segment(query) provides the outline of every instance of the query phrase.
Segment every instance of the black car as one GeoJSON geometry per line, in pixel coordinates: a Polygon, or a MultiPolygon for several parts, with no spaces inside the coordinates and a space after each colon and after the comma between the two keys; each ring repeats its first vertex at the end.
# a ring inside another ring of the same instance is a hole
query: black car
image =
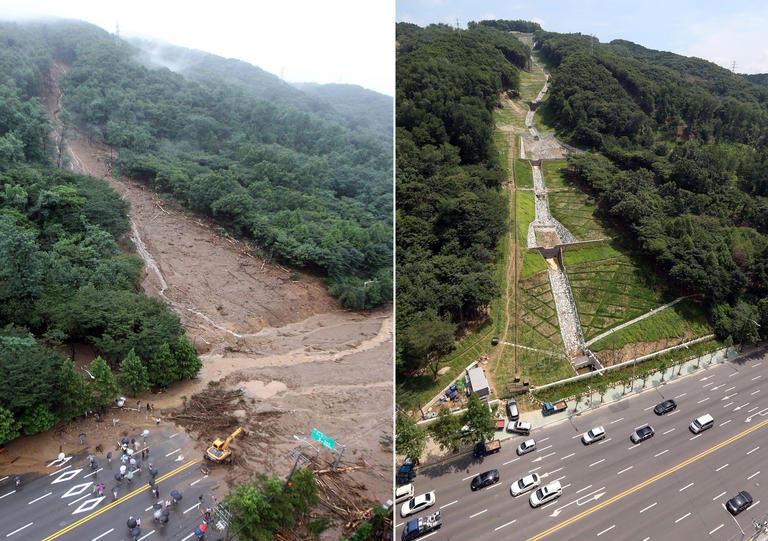
{"type": "Polygon", "coordinates": [[[519,418],[519,413],[516,401],[514,398],[510,398],[507,402],[506,407],[509,421],[517,421],[519,418]]]}
{"type": "Polygon", "coordinates": [[[750,494],[746,491],[741,491],[735,496],[726,502],[726,507],[731,514],[735,516],[736,515],[748,508],[753,504],[753,500],[750,494]]]}
{"type": "Polygon", "coordinates": [[[657,415],[662,415],[670,412],[676,409],[677,405],[675,401],[671,399],[663,401],[655,406],[654,411],[657,415]]]}
{"type": "Polygon", "coordinates": [[[471,482],[471,490],[475,491],[485,487],[490,486],[494,484],[499,481],[499,472],[497,469],[493,469],[478,475],[473,478],[471,482]]]}
{"type": "Polygon", "coordinates": [[[646,425],[641,427],[634,431],[631,435],[631,441],[634,443],[638,443],[645,440],[650,438],[654,435],[654,431],[650,425],[646,425]]]}

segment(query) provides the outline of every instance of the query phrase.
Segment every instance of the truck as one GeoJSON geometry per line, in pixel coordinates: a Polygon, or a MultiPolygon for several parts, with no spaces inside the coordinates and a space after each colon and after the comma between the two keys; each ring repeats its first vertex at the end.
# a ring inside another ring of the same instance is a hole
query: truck
{"type": "Polygon", "coordinates": [[[564,411],[567,409],[567,403],[565,400],[561,400],[553,404],[554,403],[549,402],[545,403],[542,408],[542,415],[546,416],[564,411]]]}
{"type": "Polygon", "coordinates": [[[416,473],[413,465],[408,459],[398,470],[396,477],[396,481],[398,485],[404,485],[409,483],[416,477],[416,473]]]}
{"type": "Polygon", "coordinates": [[[532,427],[530,422],[523,421],[510,421],[507,427],[507,432],[520,434],[521,435],[529,435],[532,427]]]}
{"type": "Polygon", "coordinates": [[[409,541],[420,537],[441,527],[441,523],[440,512],[438,511],[433,514],[428,516],[414,519],[407,522],[401,536],[401,541],[409,541]]]}
{"type": "Polygon", "coordinates": [[[475,446],[474,452],[474,456],[478,458],[487,456],[487,455],[499,452],[501,448],[501,443],[499,439],[495,439],[487,442],[477,442],[475,446]]]}

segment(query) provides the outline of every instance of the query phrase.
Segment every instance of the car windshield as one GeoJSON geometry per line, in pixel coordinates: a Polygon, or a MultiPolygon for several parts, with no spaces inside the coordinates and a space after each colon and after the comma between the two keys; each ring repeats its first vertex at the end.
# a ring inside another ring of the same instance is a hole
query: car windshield
{"type": "Polygon", "coordinates": [[[533,477],[531,476],[527,476],[523,478],[519,481],[519,484],[522,489],[523,488],[533,483],[533,477]]]}

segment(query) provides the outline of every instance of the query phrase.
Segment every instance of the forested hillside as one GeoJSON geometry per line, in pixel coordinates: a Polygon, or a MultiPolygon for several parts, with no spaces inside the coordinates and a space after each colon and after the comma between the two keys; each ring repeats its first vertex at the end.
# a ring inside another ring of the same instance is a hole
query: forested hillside
{"type": "Polygon", "coordinates": [[[54,146],[48,139],[48,120],[38,97],[51,61],[51,51],[37,46],[29,35],[10,25],[0,28],[0,68],[4,76],[0,84],[0,302],[0,445],[21,433],[31,434],[45,430],[56,423],[108,405],[122,392],[140,392],[152,385],[166,385],[178,379],[194,377],[201,366],[194,349],[186,338],[178,318],[162,303],[135,292],[143,264],[137,257],[121,253],[117,241],[128,229],[127,206],[104,182],[51,167],[47,162],[54,146]],[[94,378],[77,368],[67,354],[78,343],[91,344],[100,355],[86,367],[94,378]]]}
{"type": "MultiPolygon", "coordinates": [[[[118,171],[170,194],[193,210],[210,216],[239,236],[252,240],[261,253],[292,266],[314,270],[328,277],[330,291],[346,307],[365,308],[387,302],[391,297],[392,227],[391,140],[384,135],[344,127],[343,119],[333,122],[289,106],[263,101],[248,88],[211,81],[192,82],[166,69],[149,69],[134,60],[138,52],[126,43],[94,27],[82,23],[64,22],[52,24],[6,25],[2,27],[10,50],[25,56],[38,72],[52,59],[64,64],[69,70],[61,82],[66,119],[93,138],[119,148],[118,171]]],[[[29,78],[40,81],[39,72],[29,78]]]]}
{"type": "Polygon", "coordinates": [[[597,152],[570,158],[570,178],[595,195],[602,213],[625,233],[627,241],[657,270],[658,278],[682,293],[703,293],[716,331],[721,338],[731,336],[738,342],[750,343],[768,337],[768,115],[768,89],[706,61],[648,49],[620,39],[608,44],[592,43],[589,36],[537,32],[536,37],[540,52],[552,70],[552,90],[543,112],[566,139],[597,152]]]}
{"type": "Polygon", "coordinates": [[[529,50],[508,33],[484,26],[458,31],[444,25],[432,25],[424,28],[401,22],[397,27],[397,111],[396,120],[397,184],[397,345],[398,371],[409,373],[424,361],[427,353],[451,349],[457,324],[481,317],[498,290],[492,274],[497,241],[506,229],[506,199],[499,189],[505,177],[492,148],[492,112],[502,91],[516,92],[519,82],[518,70],[528,64],[529,50]]]}

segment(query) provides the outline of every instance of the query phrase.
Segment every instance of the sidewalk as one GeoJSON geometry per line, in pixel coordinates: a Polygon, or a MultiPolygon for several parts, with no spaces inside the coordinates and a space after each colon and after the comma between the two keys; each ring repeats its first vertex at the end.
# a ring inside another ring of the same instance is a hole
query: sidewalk
{"type": "MultiPolygon", "coordinates": [[[[592,392],[591,396],[568,400],[567,411],[544,417],[540,409],[521,413],[520,420],[530,422],[534,430],[540,427],[567,420],[586,412],[614,402],[656,389],[680,378],[699,372],[708,370],[710,367],[745,356],[760,350],[763,346],[745,347],[743,352],[737,353],[735,348],[717,351],[666,369],[663,374],[659,371],[654,373],[647,378],[644,387],[642,378],[636,378],[632,387],[619,385],[608,389],[601,400],[598,392],[592,392]]],[[[469,445],[455,453],[444,451],[429,438],[428,443],[421,461],[421,468],[432,466],[472,454],[473,445],[469,445]]],[[[520,438],[519,435],[498,430],[493,437],[500,440],[520,438]]],[[[499,406],[503,411],[503,402],[499,406]]]]}

